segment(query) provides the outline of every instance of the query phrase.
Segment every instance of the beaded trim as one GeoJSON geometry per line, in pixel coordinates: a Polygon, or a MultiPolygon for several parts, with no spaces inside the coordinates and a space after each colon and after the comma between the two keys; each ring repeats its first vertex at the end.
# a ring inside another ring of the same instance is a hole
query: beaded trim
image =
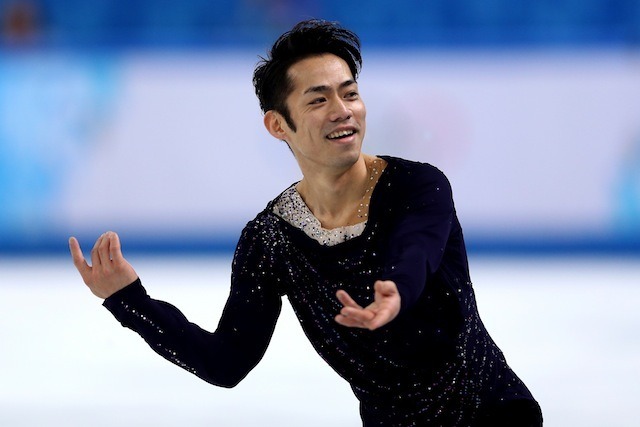
{"type": "Polygon", "coordinates": [[[333,229],[326,229],[322,227],[320,222],[312,213],[293,185],[283,192],[281,196],[276,202],[273,209],[274,213],[295,227],[301,230],[310,237],[325,246],[333,246],[347,241],[362,234],[365,228],[367,220],[357,224],[333,229]]]}

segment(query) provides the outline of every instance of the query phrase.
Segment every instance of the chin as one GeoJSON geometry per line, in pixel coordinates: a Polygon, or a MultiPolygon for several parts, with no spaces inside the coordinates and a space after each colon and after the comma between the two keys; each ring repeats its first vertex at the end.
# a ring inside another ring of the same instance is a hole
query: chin
{"type": "Polygon", "coordinates": [[[350,167],[357,163],[360,158],[362,153],[361,154],[360,148],[355,148],[346,152],[342,153],[342,155],[337,156],[336,161],[336,166],[346,167],[350,167]]]}

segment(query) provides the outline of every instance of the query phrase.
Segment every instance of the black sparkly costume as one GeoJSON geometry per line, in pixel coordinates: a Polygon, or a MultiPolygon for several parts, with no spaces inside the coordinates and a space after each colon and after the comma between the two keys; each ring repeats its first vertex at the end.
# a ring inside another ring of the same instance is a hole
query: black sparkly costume
{"type": "Polygon", "coordinates": [[[189,322],[174,306],[149,298],[139,281],[110,296],[104,303],[123,325],[137,331],[157,353],[208,382],[225,387],[233,387],[258,363],[267,347],[281,309],[281,296],[287,296],[308,338],[321,357],[340,375],[348,381],[361,404],[361,414],[365,426],[502,426],[494,417],[509,412],[520,415],[531,411],[534,422],[530,424],[503,424],[512,426],[539,425],[539,408],[527,388],[509,368],[501,352],[489,336],[479,317],[470,280],[462,231],[456,216],[449,183],[444,175],[432,166],[391,157],[383,157],[388,163],[373,192],[367,225],[361,235],[334,246],[324,246],[274,213],[274,200],[244,229],[234,256],[231,292],[216,332],[210,333],[189,322]],[[342,307],[335,295],[337,290],[344,289],[363,307],[373,299],[372,285],[376,279],[394,280],[401,295],[401,313],[392,322],[375,331],[343,327],[333,320],[342,307]]]}

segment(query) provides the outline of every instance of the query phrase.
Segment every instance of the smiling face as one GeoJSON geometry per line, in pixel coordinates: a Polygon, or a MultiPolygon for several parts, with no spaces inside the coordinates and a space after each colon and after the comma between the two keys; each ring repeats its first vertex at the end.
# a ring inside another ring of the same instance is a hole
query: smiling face
{"type": "Polygon", "coordinates": [[[274,111],[270,111],[265,114],[265,125],[272,135],[279,139],[286,141],[293,152],[304,174],[330,169],[338,173],[349,168],[359,159],[365,131],[366,108],[359,95],[358,87],[346,62],[333,54],[323,54],[298,61],[289,68],[288,74],[293,88],[286,102],[295,130],[288,126],[282,115],[274,111]]]}

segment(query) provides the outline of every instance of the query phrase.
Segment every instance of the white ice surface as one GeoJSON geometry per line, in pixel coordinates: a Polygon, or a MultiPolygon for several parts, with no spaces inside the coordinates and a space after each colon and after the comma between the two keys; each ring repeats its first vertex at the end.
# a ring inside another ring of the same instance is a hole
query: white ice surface
{"type": "MultiPolygon", "coordinates": [[[[346,382],[333,373],[312,350],[286,301],[273,340],[263,360],[238,387],[228,390],[211,386],[158,357],[135,333],[121,327],[84,285],[68,259],[0,258],[0,427],[28,426],[276,426],[335,427],[360,425],[357,403],[346,382]]],[[[518,375],[526,382],[543,407],[546,427],[629,427],[638,425],[636,411],[640,388],[640,259],[554,258],[501,259],[471,257],[471,270],[482,319],[518,375]]],[[[214,330],[228,292],[230,259],[209,257],[175,258],[130,257],[151,296],[176,304],[190,320],[209,330],[214,330]]]]}

